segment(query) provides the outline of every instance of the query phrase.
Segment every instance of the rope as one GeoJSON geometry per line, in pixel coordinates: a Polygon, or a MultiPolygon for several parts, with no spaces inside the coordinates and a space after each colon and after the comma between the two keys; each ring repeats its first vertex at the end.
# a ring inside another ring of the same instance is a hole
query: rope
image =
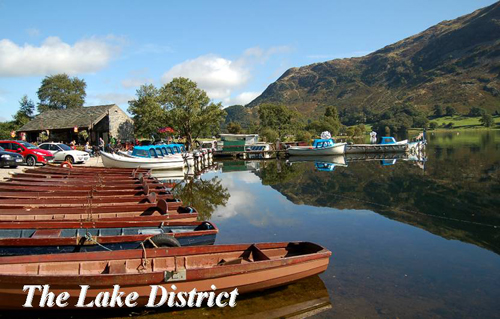
{"type": "Polygon", "coordinates": [[[487,227],[491,227],[495,229],[499,228],[500,226],[478,222],[464,220],[450,217],[435,215],[422,213],[417,211],[402,209],[395,209],[390,206],[366,200],[359,199],[342,195],[336,194],[330,194],[337,197],[351,200],[359,202],[367,203],[373,205],[388,208],[394,211],[400,210],[398,211],[404,212],[431,217],[447,220],[458,222],[466,223],[475,225],[487,227]]]}
{"type": "Polygon", "coordinates": [[[104,246],[95,240],[94,240],[92,236],[88,231],[87,229],[85,236],[85,239],[96,244],[101,247],[108,251],[112,251],[112,250],[104,246]]]}
{"type": "Polygon", "coordinates": [[[141,265],[144,271],[146,268],[149,263],[148,258],[147,260],[147,255],[145,247],[143,242],[141,242],[141,246],[143,251],[143,256],[141,258],[141,265]]]}

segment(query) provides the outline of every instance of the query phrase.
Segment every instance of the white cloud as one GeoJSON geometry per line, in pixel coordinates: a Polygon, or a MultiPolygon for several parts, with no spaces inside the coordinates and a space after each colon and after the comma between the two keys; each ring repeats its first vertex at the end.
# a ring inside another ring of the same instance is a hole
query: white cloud
{"type": "Polygon", "coordinates": [[[259,96],[262,92],[243,92],[234,97],[232,97],[224,99],[223,102],[224,105],[245,105],[249,103],[259,96]]]}
{"type": "Polygon", "coordinates": [[[233,89],[246,84],[250,77],[249,69],[245,66],[233,61],[215,55],[209,54],[177,64],[162,76],[162,82],[166,83],[171,81],[174,77],[186,77],[196,82],[200,88],[206,90],[211,99],[222,99],[228,97],[233,89]]]}
{"type": "Polygon", "coordinates": [[[35,37],[40,35],[40,30],[35,28],[30,28],[26,29],[27,34],[32,37],[35,37]]]}
{"type": "Polygon", "coordinates": [[[119,48],[111,43],[117,39],[110,36],[105,38],[98,38],[94,37],[81,40],[71,45],[62,41],[57,37],[49,37],[39,46],[35,46],[28,44],[20,46],[8,39],[0,40],[0,77],[29,76],[45,75],[59,73],[66,73],[70,75],[85,73],[92,73],[106,67],[111,58],[119,52],[119,48]]]}
{"type": "MultiPolygon", "coordinates": [[[[176,65],[162,75],[162,83],[170,82],[174,77],[186,77],[196,82],[198,86],[206,91],[210,98],[218,100],[229,101],[234,90],[245,86],[251,78],[251,72],[255,64],[264,63],[273,55],[287,53],[292,49],[283,45],[282,47],[274,47],[264,50],[259,47],[248,48],[238,59],[232,60],[213,54],[209,54],[185,61],[176,65]]],[[[245,92],[240,95],[239,100],[246,100],[252,94],[256,92],[245,92]]]]}

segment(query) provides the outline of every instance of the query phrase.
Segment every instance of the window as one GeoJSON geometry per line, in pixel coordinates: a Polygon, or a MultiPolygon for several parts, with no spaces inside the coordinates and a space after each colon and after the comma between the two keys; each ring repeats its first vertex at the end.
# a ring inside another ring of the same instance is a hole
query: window
{"type": "Polygon", "coordinates": [[[24,141],[19,141],[19,143],[28,149],[36,149],[38,148],[34,145],[24,141]]]}
{"type": "Polygon", "coordinates": [[[39,148],[45,150],[49,150],[49,144],[43,144],[39,146],[39,148]]]}
{"type": "Polygon", "coordinates": [[[150,156],[153,157],[157,157],[156,154],[155,150],[154,150],[152,147],[149,151],[150,156]]]}
{"type": "Polygon", "coordinates": [[[65,151],[68,151],[72,149],[67,145],[63,144],[55,144],[57,145],[53,145],[55,146],[55,150],[59,150],[59,148],[65,151]]]}

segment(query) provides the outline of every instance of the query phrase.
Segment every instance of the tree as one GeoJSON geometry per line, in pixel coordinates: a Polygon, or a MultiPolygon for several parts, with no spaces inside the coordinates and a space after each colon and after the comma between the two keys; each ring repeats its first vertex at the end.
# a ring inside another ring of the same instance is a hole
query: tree
{"type": "Polygon", "coordinates": [[[451,106],[447,106],[446,109],[446,115],[449,116],[453,116],[457,114],[457,112],[455,108],[451,106]]]}
{"type": "Polygon", "coordinates": [[[233,122],[229,122],[227,125],[227,131],[232,134],[240,134],[242,131],[241,125],[239,123],[233,122]]]}
{"type": "Polygon", "coordinates": [[[71,78],[66,74],[56,74],[58,75],[48,76],[43,79],[40,87],[37,92],[40,102],[38,105],[38,111],[42,112],[53,109],[61,109],[82,107],[85,101],[86,93],[85,91],[86,87],[85,81],[76,77],[71,78]]]}
{"type": "Polygon", "coordinates": [[[33,117],[34,113],[35,105],[33,101],[29,99],[27,95],[24,95],[19,102],[20,106],[20,108],[17,112],[13,117],[15,126],[20,127],[24,125],[30,121],[33,117]]]}
{"type": "Polygon", "coordinates": [[[481,123],[486,127],[493,127],[495,124],[494,120],[491,114],[490,114],[484,113],[486,114],[483,114],[480,120],[481,123]]]}
{"type": "Polygon", "coordinates": [[[128,110],[134,121],[134,131],[137,136],[150,138],[151,136],[155,137],[159,137],[159,129],[167,126],[166,113],[162,107],[161,103],[160,92],[154,85],[151,84],[147,85],[142,85],[136,92],[137,99],[130,101],[128,110]]]}
{"type": "Polygon", "coordinates": [[[444,114],[443,109],[441,105],[437,105],[437,103],[434,107],[434,111],[433,112],[436,117],[442,117],[444,114]]]}
{"type": "Polygon", "coordinates": [[[437,122],[433,121],[429,123],[429,128],[433,130],[437,128],[438,124],[437,122]]]}
{"type": "Polygon", "coordinates": [[[477,107],[472,107],[469,112],[469,116],[473,117],[482,116],[485,114],[486,114],[486,112],[483,108],[477,107]]]}
{"type": "Polygon", "coordinates": [[[296,142],[297,141],[306,142],[308,146],[309,145],[311,144],[312,135],[309,131],[301,130],[303,131],[298,131],[295,135],[296,142]]]}
{"type": "Polygon", "coordinates": [[[269,127],[265,127],[261,129],[260,134],[260,135],[265,141],[273,143],[278,139],[279,135],[276,131],[269,127]]]}
{"type": "Polygon", "coordinates": [[[225,111],[221,109],[221,103],[213,104],[207,94],[204,90],[198,88],[196,83],[186,78],[179,77],[174,79],[160,89],[162,103],[173,126],[181,135],[186,137],[187,147],[190,148],[195,140],[203,134],[208,135],[214,135],[219,132],[221,121],[223,121],[226,115],[225,111]]]}
{"type": "Polygon", "coordinates": [[[294,127],[295,121],[297,117],[297,113],[289,109],[285,106],[280,104],[274,104],[266,103],[260,105],[258,110],[261,128],[269,128],[277,133],[279,138],[282,139],[288,134],[292,132],[298,128],[294,127]]]}

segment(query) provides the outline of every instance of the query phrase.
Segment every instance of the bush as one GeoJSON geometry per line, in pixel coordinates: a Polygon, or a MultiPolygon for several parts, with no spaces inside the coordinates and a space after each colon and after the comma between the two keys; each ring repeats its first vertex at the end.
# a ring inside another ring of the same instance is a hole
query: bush
{"type": "Polygon", "coordinates": [[[429,124],[429,128],[433,130],[437,128],[438,127],[438,123],[433,121],[434,122],[430,122],[429,124]]]}
{"type": "Polygon", "coordinates": [[[260,135],[266,142],[271,142],[271,143],[275,142],[278,138],[279,137],[278,133],[274,130],[268,127],[262,129],[260,135]]]}
{"type": "Polygon", "coordinates": [[[312,135],[310,132],[306,131],[300,131],[296,133],[295,137],[296,141],[305,142],[309,145],[310,145],[312,137],[312,135]]]}

